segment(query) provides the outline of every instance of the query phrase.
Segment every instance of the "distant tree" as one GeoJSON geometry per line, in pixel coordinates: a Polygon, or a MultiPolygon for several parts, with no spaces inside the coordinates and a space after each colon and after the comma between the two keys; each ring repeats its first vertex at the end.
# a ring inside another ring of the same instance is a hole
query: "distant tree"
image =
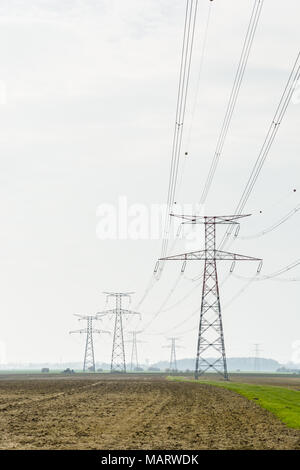
{"type": "Polygon", "coordinates": [[[76,372],[72,369],[68,368],[63,371],[62,372],[62,373],[69,374],[73,374],[76,372]]]}
{"type": "Polygon", "coordinates": [[[287,373],[300,374],[300,370],[298,369],[293,369],[287,368],[283,366],[279,368],[275,371],[281,373],[287,373]]]}

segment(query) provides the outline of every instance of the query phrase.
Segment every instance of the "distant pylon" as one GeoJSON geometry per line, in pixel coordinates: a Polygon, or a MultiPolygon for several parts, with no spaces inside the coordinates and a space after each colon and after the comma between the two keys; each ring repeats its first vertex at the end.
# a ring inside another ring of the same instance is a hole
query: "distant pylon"
{"type": "Polygon", "coordinates": [[[84,358],[83,367],[83,371],[91,371],[95,372],[95,363],[94,350],[93,337],[93,333],[109,333],[108,331],[102,330],[97,329],[93,328],[93,320],[100,320],[96,315],[74,315],[78,316],[80,320],[87,320],[87,328],[72,331],[68,332],[71,334],[75,333],[86,334],[86,340],[84,358]]]}
{"type": "Polygon", "coordinates": [[[138,313],[130,310],[122,309],[122,300],[125,296],[130,299],[132,292],[120,293],[105,292],[107,299],[111,297],[115,298],[116,305],[114,309],[108,310],[102,312],[98,312],[96,316],[111,315],[115,315],[114,331],[112,348],[111,367],[111,372],[126,372],[126,364],[124,343],[123,322],[123,315],[141,315],[138,313]]]}
{"type": "Polygon", "coordinates": [[[183,224],[204,224],[205,228],[205,250],[196,251],[163,258],[161,260],[183,260],[184,262],[181,271],[184,271],[187,260],[204,260],[204,266],[201,307],[196,359],[195,372],[195,379],[209,370],[213,370],[223,375],[224,379],[228,381],[228,376],[222,320],[221,311],[217,270],[217,261],[226,260],[232,260],[231,273],[236,261],[260,261],[258,271],[261,269],[262,259],[216,250],[216,224],[238,224],[237,219],[247,215],[214,216],[172,215],[184,219],[183,224]],[[210,352],[213,356],[206,356],[210,352]],[[217,354],[217,358],[213,357],[217,354]]]}
{"type": "Polygon", "coordinates": [[[171,341],[171,344],[167,346],[165,346],[163,347],[170,348],[171,348],[170,357],[169,369],[171,372],[175,372],[178,370],[177,367],[176,351],[176,347],[179,347],[176,345],[176,341],[180,338],[172,337],[167,339],[171,341]]]}
{"type": "Polygon", "coordinates": [[[137,343],[141,343],[143,341],[137,340],[137,335],[142,332],[140,331],[132,331],[128,332],[132,335],[131,339],[128,341],[132,343],[131,355],[130,370],[131,372],[139,368],[138,356],[138,352],[137,343]]]}
{"type": "Polygon", "coordinates": [[[254,370],[258,372],[260,369],[260,353],[262,350],[260,349],[260,345],[259,343],[255,343],[254,345],[255,349],[254,354],[255,354],[254,361],[254,370]]]}

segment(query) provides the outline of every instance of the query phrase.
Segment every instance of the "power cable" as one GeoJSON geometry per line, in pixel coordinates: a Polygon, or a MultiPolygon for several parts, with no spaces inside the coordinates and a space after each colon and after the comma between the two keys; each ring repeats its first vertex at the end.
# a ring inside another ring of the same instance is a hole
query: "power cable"
{"type": "Polygon", "coordinates": [[[167,251],[169,235],[169,231],[171,222],[170,214],[172,206],[174,202],[174,197],[176,189],[178,174],[178,169],[181,150],[182,138],[182,134],[185,116],[189,81],[193,47],[198,1],[196,0],[187,0],[183,43],[181,61],[179,83],[178,90],[174,132],[172,150],[172,154],[169,180],[166,212],[161,253],[161,258],[163,258],[167,251]]]}
{"type": "MultiPolygon", "coordinates": [[[[168,248],[169,234],[171,222],[170,212],[174,199],[176,188],[178,173],[178,168],[180,156],[182,140],[182,133],[185,116],[191,65],[194,39],[196,21],[198,4],[198,0],[187,0],[186,3],[183,39],[177,96],[177,100],[175,118],[175,122],[172,149],[167,198],[167,205],[163,233],[163,238],[161,250],[161,258],[165,256],[168,248]]],[[[155,283],[160,277],[158,272],[157,276],[152,276],[138,305],[140,307],[145,300],[155,283]]],[[[160,273],[163,266],[160,264],[160,273]]]]}
{"type": "Polygon", "coordinates": [[[184,175],[185,171],[186,163],[189,157],[189,146],[191,138],[192,129],[194,121],[196,109],[198,103],[199,95],[200,84],[202,76],[203,67],[208,36],[208,33],[210,21],[212,5],[212,2],[209,2],[208,12],[204,29],[204,34],[200,56],[200,60],[198,73],[196,85],[196,90],[193,104],[191,114],[191,119],[187,136],[186,143],[186,148],[185,157],[182,164],[182,168],[180,174],[177,192],[174,196],[177,201],[179,199],[184,175]]]}
{"type": "Polygon", "coordinates": [[[261,237],[269,233],[277,228],[283,224],[287,221],[300,210],[300,204],[290,211],[278,221],[274,224],[263,230],[252,235],[246,236],[239,236],[239,239],[244,240],[252,239],[261,237]]]}
{"type": "MultiPolygon", "coordinates": [[[[281,268],[279,270],[272,273],[257,277],[253,278],[257,281],[259,281],[271,279],[281,275],[293,269],[299,265],[300,265],[300,259],[298,259],[288,265],[281,268]]],[[[241,279],[249,280],[250,278],[234,274],[231,274],[235,277],[241,279]]]]}
{"type": "MultiPolygon", "coordinates": [[[[300,76],[300,52],[299,52],[295,61],[284,90],[278,105],[264,141],[242,194],[235,211],[235,215],[241,214],[251,194],[266,159],[285,114],[293,93],[295,85],[298,81],[300,76]]],[[[225,245],[233,230],[233,226],[230,226],[226,231],[220,244],[221,249],[225,245]]]]}
{"type": "Polygon", "coordinates": [[[263,0],[255,0],[242,50],[232,89],[219,136],[216,148],[205,184],[200,199],[200,203],[204,204],[211,186],[224,145],[231,121],[241,86],[252,45],[263,5],[263,0]]]}

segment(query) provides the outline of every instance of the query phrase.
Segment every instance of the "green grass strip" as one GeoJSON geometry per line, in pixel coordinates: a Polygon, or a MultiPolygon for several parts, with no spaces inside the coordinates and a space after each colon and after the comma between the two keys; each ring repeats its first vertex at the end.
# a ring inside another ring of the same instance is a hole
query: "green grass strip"
{"type": "Polygon", "coordinates": [[[264,385],[257,385],[241,383],[223,382],[205,381],[189,379],[185,379],[184,377],[168,377],[168,380],[191,382],[226,388],[237,393],[258,404],[263,408],[271,412],[290,428],[300,429],[300,395],[299,391],[283,387],[264,385]]]}

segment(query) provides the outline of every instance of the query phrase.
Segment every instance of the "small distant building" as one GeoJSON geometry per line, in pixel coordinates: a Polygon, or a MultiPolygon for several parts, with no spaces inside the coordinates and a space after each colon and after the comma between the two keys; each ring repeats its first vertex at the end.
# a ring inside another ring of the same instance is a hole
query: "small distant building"
{"type": "Polygon", "coordinates": [[[44,373],[49,373],[49,368],[45,367],[41,369],[41,372],[44,373]]]}

